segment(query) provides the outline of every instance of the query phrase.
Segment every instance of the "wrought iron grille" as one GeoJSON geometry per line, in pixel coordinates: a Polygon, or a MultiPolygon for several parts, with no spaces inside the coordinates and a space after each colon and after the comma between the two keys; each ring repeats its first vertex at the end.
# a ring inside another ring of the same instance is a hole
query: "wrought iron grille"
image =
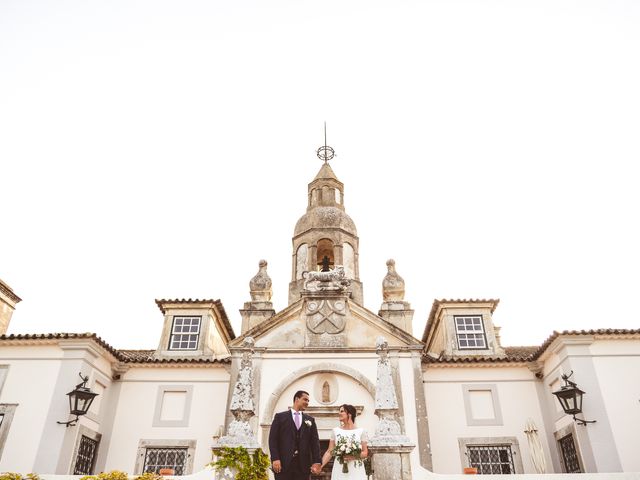
{"type": "Polygon", "coordinates": [[[477,445],[477,446],[467,446],[467,453],[469,460],[469,466],[478,468],[478,474],[515,474],[513,456],[510,445],[477,445]]]}
{"type": "Polygon", "coordinates": [[[146,448],[145,461],[143,472],[150,472],[159,473],[160,469],[167,468],[175,470],[175,475],[184,475],[187,456],[187,448],[146,448]]]}
{"type": "Polygon", "coordinates": [[[92,475],[98,445],[98,441],[90,438],[83,435],[81,438],[74,469],[74,475],[92,475]]]}
{"type": "Polygon", "coordinates": [[[560,439],[559,442],[562,454],[563,460],[564,465],[566,473],[581,473],[581,469],[579,464],[578,457],[573,438],[572,434],[568,434],[560,439]]]}

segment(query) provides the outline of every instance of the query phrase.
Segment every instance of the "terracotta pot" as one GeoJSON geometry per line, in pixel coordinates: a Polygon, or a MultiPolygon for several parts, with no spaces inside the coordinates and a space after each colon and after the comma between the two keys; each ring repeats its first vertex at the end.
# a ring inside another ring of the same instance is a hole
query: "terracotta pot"
{"type": "Polygon", "coordinates": [[[478,469],[475,467],[466,467],[463,469],[463,473],[466,474],[476,474],[478,473],[478,469]]]}
{"type": "Polygon", "coordinates": [[[171,476],[175,475],[175,470],[170,468],[164,468],[159,470],[159,474],[163,476],[171,476]]]}

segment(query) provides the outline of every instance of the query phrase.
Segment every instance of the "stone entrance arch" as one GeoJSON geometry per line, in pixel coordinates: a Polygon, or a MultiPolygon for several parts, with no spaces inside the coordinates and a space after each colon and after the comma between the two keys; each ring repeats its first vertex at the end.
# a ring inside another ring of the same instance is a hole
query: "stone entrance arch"
{"type": "Polygon", "coordinates": [[[351,367],[341,364],[329,362],[323,362],[301,368],[293,372],[284,378],[272,391],[260,417],[260,426],[262,430],[262,446],[268,446],[268,431],[272,421],[277,403],[286,389],[294,383],[304,377],[315,374],[322,373],[339,373],[351,378],[363,387],[370,394],[372,399],[375,399],[375,385],[359,371],[351,367]]]}

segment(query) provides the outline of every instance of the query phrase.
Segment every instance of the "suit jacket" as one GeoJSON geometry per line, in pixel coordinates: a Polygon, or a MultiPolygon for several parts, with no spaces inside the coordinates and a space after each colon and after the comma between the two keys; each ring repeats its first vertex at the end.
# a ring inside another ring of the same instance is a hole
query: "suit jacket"
{"type": "MultiPolygon", "coordinates": [[[[291,465],[296,447],[296,438],[297,430],[293,420],[291,410],[277,413],[274,417],[270,430],[269,437],[269,446],[271,461],[280,460],[282,467],[282,472],[287,472],[291,465]]],[[[298,456],[300,460],[300,467],[303,472],[309,472],[311,465],[315,463],[321,463],[319,438],[316,424],[314,418],[303,413],[301,426],[299,432],[298,448],[299,450],[298,456]],[[309,426],[304,422],[310,422],[309,426]]]]}

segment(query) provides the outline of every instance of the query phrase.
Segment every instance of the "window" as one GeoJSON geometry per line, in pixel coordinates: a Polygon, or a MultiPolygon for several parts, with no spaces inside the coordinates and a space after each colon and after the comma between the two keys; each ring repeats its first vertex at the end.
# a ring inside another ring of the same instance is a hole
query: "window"
{"type": "Polygon", "coordinates": [[[481,315],[475,315],[473,316],[455,316],[454,318],[459,350],[460,349],[487,349],[487,344],[481,315]]]}
{"type": "Polygon", "coordinates": [[[470,438],[458,438],[460,456],[462,467],[473,467],[477,468],[479,474],[520,474],[524,473],[518,441],[516,437],[472,437],[470,438]]]}
{"type": "Polygon", "coordinates": [[[581,473],[581,470],[575,445],[572,434],[569,434],[557,440],[560,446],[564,468],[566,473],[581,473]]]}
{"type": "Polygon", "coordinates": [[[18,405],[16,404],[0,404],[0,458],[2,458],[2,453],[9,431],[15,411],[18,405]]]}
{"type": "Polygon", "coordinates": [[[96,457],[98,444],[98,441],[83,435],[82,434],[76,458],[74,471],[73,475],[92,475],[96,457]]]}
{"type": "Polygon", "coordinates": [[[198,347],[198,343],[200,331],[201,317],[199,316],[174,316],[169,348],[171,350],[196,350],[198,347]]]}
{"type": "Polygon", "coordinates": [[[143,473],[150,472],[159,473],[160,469],[167,468],[175,470],[175,475],[184,475],[188,450],[187,448],[146,448],[143,473]]]}
{"type": "Polygon", "coordinates": [[[478,468],[478,474],[515,474],[515,468],[513,460],[513,454],[510,445],[475,445],[473,446],[467,446],[467,451],[469,466],[478,468]]]}

